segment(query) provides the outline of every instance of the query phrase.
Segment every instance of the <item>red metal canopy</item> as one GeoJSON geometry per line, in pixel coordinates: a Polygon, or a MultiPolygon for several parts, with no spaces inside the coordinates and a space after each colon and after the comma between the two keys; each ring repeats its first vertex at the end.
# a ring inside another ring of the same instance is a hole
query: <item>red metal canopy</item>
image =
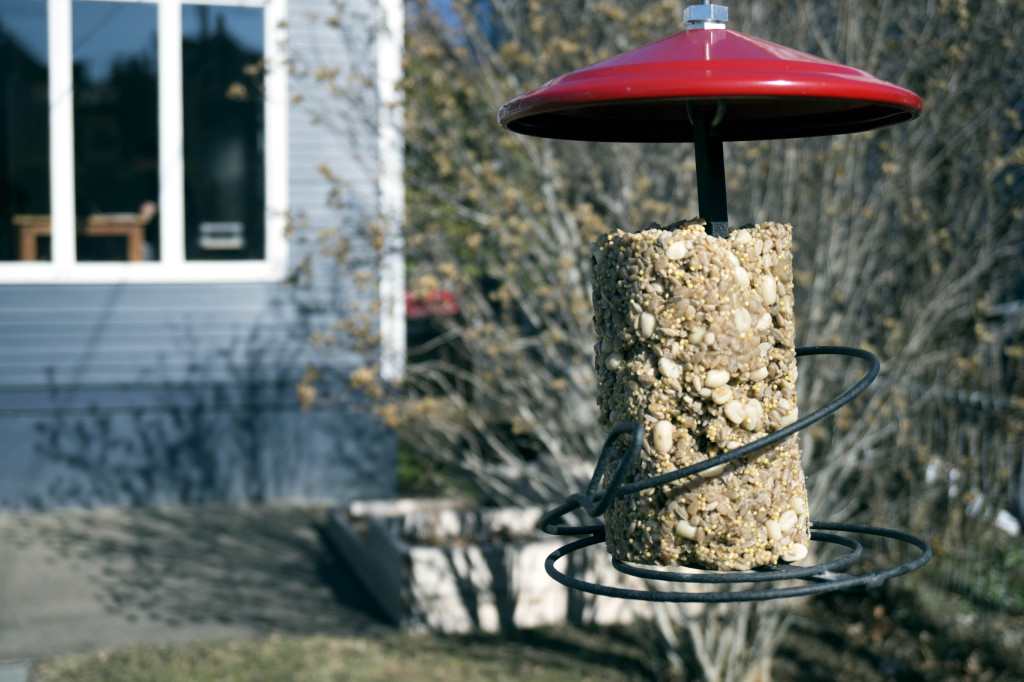
{"type": "Polygon", "coordinates": [[[514,132],[543,137],[579,140],[636,142],[693,142],[694,133],[687,105],[706,105],[717,120],[714,135],[722,141],[787,138],[851,133],[887,126],[917,118],[923,107],[919,96],[868,73],[728,29],[701,28],[676,34],[555,79],[506,103],[498,112],[499,123],[514,132]]]}

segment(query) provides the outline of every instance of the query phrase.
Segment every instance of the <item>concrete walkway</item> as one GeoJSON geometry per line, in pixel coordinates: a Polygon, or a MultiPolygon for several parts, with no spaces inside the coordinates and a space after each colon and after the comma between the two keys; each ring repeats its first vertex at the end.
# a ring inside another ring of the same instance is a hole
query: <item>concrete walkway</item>
{"type": "Polygon", "coordinates": [[[0,680],[17,679],[17,663],[64,653],[116,648],[135,643],[176,643],[202,640],[254,637],[275,631],[284,634],[367,634],[389,630],[347,568],[339,564],[320,537],[318,521],[326,511],[294,506],[231,506],[226,505],[156,510],[111,510],[0,515],[0,680]]]}

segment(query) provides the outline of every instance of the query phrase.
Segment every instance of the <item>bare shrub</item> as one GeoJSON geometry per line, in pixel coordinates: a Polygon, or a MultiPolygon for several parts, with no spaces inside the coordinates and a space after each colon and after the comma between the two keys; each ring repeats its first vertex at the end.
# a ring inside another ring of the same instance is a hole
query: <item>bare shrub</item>
{"type": "MultiPolygon", "coordinates": [[[[726,149],[732,224],[778,220],[794,224],[798,334],[803,343],[861,345],[882,356],[883,377],[863,400],[801,436],[814,518],[876,522],[952,539],[965,537],[974,522],[1007,502],[1014,465],[1019,467],[1024,395],[1021,257],[1024,232],[1021,51],[1024,9],[1019,3],[958,0],[840,2],[760,0],[733,6],[731,27],[856,67],[910,88],[924,96],[925,116],[907,125],[852,136],[733,144],[726,149]]],[[[596,424],[589,242],[610,230],[673,222],[697,214],[693,156],[689,145],[603,144],[542,140],[503,132],[494,121],[499,104],[553,77],[681,29],[681,6],[670,2],[542,3],[536,0],[454,1],[447,13],[419,0],[410,3],[404,83],[408,166],[405,234],[411,291],[426,298],[440,288],[456,292],[461,314],[440,319],[437,343],[455,343],[459,353],[409,365],[401,386],[387,386],[366,368],[353,374],[352,383],[372,398],[377,413],[422,457],[471,483],[491,503],[556,502],[583,487],[603,436],[596,424]]],[[[768,679],[772,653],[787,623],[780,603],[708,609],[666,609],[656,619],[671,676],[699,669],[706,680],[768,679]],[[688,666],[685,651],[693,651],[697,666],[688,666]]],[[[848,382],[853,370],[820,362],[801,364],[800,400],[805,409],[821,404],[848,382]]],[[[372,315],[361,324],[343,321],[327,334],[333,346],[374,338],[372,315]]],[[[301,387],[312,400],[316,373],[301,387]]]]}

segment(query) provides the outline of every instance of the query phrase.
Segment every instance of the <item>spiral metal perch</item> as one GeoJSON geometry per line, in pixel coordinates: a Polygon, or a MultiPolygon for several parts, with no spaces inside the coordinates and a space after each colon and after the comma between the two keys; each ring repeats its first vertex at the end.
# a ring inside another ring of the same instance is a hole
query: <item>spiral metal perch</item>
{"type": "Polygon", "coordinates": [[[595,519],[601,516],[613,500],[673,482],[753,454],[786,438],[832,414],[862,393],[876,378],[880,368],[879,358],[866,350],[840,346],[817,346],[797,348],[796,356],[840,355],[861,359],[869,364],[868,371],[857,383],[823,407],[772,434],[705,461],[645,480],[624,483],[643,445],[644,427],[636,422],[619,423],[609,433],[589,484],[584,492],[570,495],[563,504],[544,514],[537,527],[553,536],[583,536],[553,552],[545,560],[545,569],[553,579],[568,587],[597,595],[654,602],[697,602],[710,603],[756,601],[803,596],[859,587],[878,587],[887,580],[917,570],[931,559],[932,549],[925,540],[903,531],[858,524],[821,521],[811,521],[811,541],[844,547],[847,551],[838,558],[811,566],[782,565],[768,566],[749,571],[702,571],[694,573],[680,573],[670,570],[641,567],[612,558],[612,564],[620,573],[648,580],[709,585],[760,585],[794,580],[807,581],[803,585],[724,591],[686,592],[675,590],[638,590],[593,583],[569,576],[557,569],[556,562],[574,552],[605,542],[605,525],[599,524],[578,526],[556,525],[556,521],[579,508],[595,519]],[[864,546],[855,539],[837,533],[874,536],[916,547],[922,553],[914,559],[896,566],[856,575],[843,572],[863,558],[864,546]],[[618,458],[613,447],[617,439],[630,435],[629,447],[618,458]],[[608,478],[607,488],[601,490],[601,481],[608,478]],[[609,475],[604,474],[612,464],[615,470],[609,475]]]}

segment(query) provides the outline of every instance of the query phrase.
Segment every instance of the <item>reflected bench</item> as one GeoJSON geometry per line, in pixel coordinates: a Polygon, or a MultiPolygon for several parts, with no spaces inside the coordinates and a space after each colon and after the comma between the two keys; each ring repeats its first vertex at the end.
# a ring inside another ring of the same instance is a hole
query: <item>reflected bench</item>
{"type": "MultiPolygon", "coordinates": [[[[128,261],[142,261],[145,257],[145,235],[146,227],[156,213],[148,210],[138,213],[118,213],[96,214],[77,218],[77,232],[79,236],[92,238],[97,237],[107,237],[122,238],[126,240],[126,257],[128,261]]],[[[12,223],[16,226],[18,235],[19,261],[36,261],[39,257],[38,241],[40,237],[51,237],[51,216],[47,214],[15,214],[12,218],[12,223]]]]}

